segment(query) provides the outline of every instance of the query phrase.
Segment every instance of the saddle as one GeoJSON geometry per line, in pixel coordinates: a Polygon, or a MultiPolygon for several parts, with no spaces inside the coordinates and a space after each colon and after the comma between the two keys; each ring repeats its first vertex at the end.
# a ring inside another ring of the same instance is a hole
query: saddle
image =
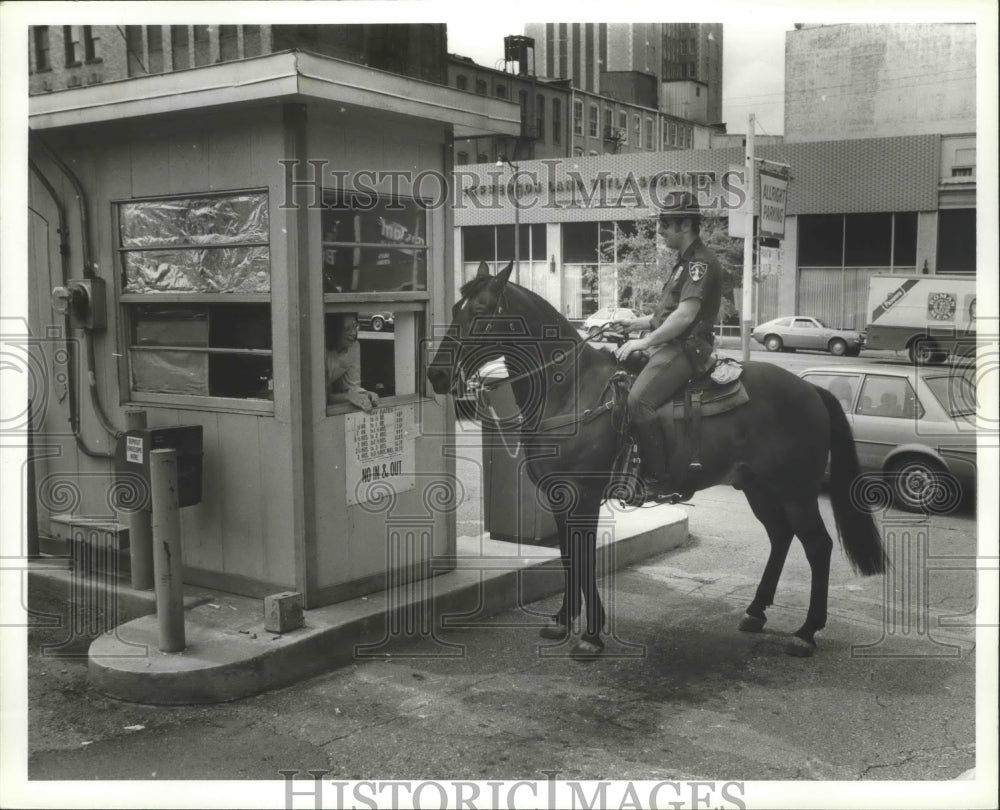
{"type": "MultiPolygon", "coordinates": [[[[703,469],[700,461],[701,419],[728,412],[749,402],[749,397],[741,378],[743,367],[738,361],[713,355],[706,370],[688,382],[670,401],[659,409],[672,420],[675,427],[674,435],[686,445],[689,457],[688,472],[695,477],[703,469]]],[[[620,438],[620,448],[614,467],[617,480],[627,482],[637,480],[640,463],[639,448],[632,439],[628,429],[629,421],[627,409],[628,393],[635,378],[648,358],[643,358],[639,363],[628,364],[613,375],[611,382],[613,397],[613,411],[620,438]]],[[[627,494],[619,499],[627,502],[631,500],[627,494]]],[[[694,493],[692,487],[690,492],[683,495],[685,499],[694,493]]]]}

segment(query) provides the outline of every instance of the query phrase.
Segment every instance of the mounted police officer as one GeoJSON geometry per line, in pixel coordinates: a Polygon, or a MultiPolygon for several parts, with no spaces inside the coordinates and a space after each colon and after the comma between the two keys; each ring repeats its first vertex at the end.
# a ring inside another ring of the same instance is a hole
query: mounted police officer
{"type": "Polygon", "coordinates": [[[665,245],[679,253],[679,259],[665,284],[653,315],[617,323],[628,332],[649,329],[646,337],[627,341],[614,352],[619,362],[624,362],[633,352],[640,351],[650,354],[649,361],[631,386],[629,401],[633,437],[640,449],[643,479],[649,497],[673,494],[667,478],[667,460],[663,429],[657,416],[657,409],[672,398],[692,378],[706,371],[710,362],[714,338],[712,330],[718,319],[722,293],[722,268],[718,260],[700,239],[701,213],[694,196],[686,191],[672,193],[658,215],[657,232],[665,245]]]}

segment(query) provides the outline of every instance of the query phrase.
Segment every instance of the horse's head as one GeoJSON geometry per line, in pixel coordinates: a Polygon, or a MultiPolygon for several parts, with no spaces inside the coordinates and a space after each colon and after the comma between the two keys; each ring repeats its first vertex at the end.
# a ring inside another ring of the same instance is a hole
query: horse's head
{"type": "Polygon", "coordinates": [[[473,370],[486,362],[503,354],[503,347],[497,339],[503,317],[504,292],[513,267],[512,262],[494,277],[486,264],[482,263],[475,278],[462,287],[462,298],[452,307],[452,321],[427,369],[427,375],[437,395],[455,392],[462,370],[473,370]]]}

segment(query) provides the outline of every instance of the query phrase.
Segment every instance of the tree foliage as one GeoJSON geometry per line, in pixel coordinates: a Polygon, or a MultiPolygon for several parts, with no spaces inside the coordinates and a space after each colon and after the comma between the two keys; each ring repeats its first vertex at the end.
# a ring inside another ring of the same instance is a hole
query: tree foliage
{"type": "MultiPolygon", "coordinates": [[[[657,220],[655,216],[637,221],[634,234],[617,230],[617,268],[620,300],[623,306],[628,306],[642,314],[650,313],[661,295],[662,288],[678,259],[676,251],[657,245],[656,228],[657,220]]],[[[715,253],[723,269],[723,300],[719,318],[725,323],[737,314],[733,290],[741,286],[743,262],[743,240],[729,236],[727,219],[723,217],[705,217],[701,223],[700,235],[704,244],[715,253]]],[[[609,240],[601,245],[604,262],[615,262],[615,240],[609,240]]]]}

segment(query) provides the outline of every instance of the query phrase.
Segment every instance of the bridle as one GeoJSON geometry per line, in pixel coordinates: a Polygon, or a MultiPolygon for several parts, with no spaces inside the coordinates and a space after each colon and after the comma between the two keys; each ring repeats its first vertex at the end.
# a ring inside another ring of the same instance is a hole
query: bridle
{"type": "MultiPolygon", "coordinates": [[[[507,377],[493,381],[482,381],[480,390],[487,393],[503,385],[511,384],[541,374],[553,366],[565,363],[568,357],[576,361],[588,343],[611,331],[611,324],[607,324],[578,342],[572,353],[555,352],[551,359],[512,377],[507,377]]],[[[606,413],[612,411],[615,405],[614,396],[605,400],[605,394],[612,389],[613,377],[599,395],[599,404],[580,413],[561,414],[543,419],[532,430],[542,433],[558,429],[562,429],[574,424],[587,423],[606,413]]],[[[506,305],[506,287],[498,299],[494,312],[475,316],[494,319],[502,315],[506,305]]],[[[453,377],[460,365],[462,351],[457,351],[452,366],[453,377]]],[[[520,440],[513,453],[508,446],[508,453],[515,457],[520,449],[520,440]]],[[[492,331],[493,323],[488,323],[482,331],[487,334],[492,331]]],[[[493,411],[494,418],[499,421],[495,411],[493,411]]],[[[523,430],[523,419],[519,417],[518,421],[522,423],[523,430]]]]}

